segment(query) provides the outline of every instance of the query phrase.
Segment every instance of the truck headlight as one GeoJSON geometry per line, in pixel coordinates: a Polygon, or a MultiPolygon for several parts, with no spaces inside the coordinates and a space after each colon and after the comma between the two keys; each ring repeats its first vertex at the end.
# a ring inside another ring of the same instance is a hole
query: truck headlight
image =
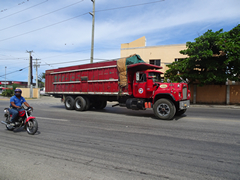
{"type": "Polygon", "coordinates": [[[179,96],[181,99],[181,93],[179,91],[179,96]]]}

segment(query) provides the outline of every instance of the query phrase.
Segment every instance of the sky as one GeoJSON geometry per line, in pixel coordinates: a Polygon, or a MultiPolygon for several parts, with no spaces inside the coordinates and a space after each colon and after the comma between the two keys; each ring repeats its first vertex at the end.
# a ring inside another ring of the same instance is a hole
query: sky
{"type": "MultiPolygon", "coordinates": [[[[34,63],[39,58],[40,66],[38,69],[38,75],[49,69],[90,63],[92,30],[92,16],[88,13],[93,11],[93,4],[91,0],[4,0],[0,0],[0,81],[20,81],[28,81],[29,51],[33,51],[32,55],[34,63]]],[[[145,35],[147,41],[146,46],[152,46],[178,44],[183,44],[189,41],[193,42],[198,37],[210,29],[216,31],[223,29],[223,31],[228,31],[240,24],[240,0],[133,0],[95,0],[95,20],[94,43],[94,62],[119,58],[120,54],[121,44],[131,42],[145,35]]],[[[33,82],[35,82],[37,70],[33,69],[33,82]]]]}

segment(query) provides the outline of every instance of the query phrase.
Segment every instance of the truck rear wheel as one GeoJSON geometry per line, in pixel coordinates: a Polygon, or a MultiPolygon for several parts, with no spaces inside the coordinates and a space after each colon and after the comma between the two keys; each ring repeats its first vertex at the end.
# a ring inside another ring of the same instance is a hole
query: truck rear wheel
{"type": "Polygon", "coordinates": [[[86,102],[85,110],[89,110],[91,106],[91,103],[88,97],[84,97],[84,98],[86,102]]]}
{"type": "Polygon", "coordinates": [[[100,110],[105,108],[107,104],[107,102],[105,101],[98,101],[94,102],[94,105],[93,105],[96,110],[100,110]]]}
{"type": "Polygon", "coordinates": [[[173,118],[176,112],[176,108],[175,106],[170,100],[166,99],[160,99],[158,100],[154,103],[153,108],[154,113],[157,118],[165,120],[169,120],[173,118]]]}
{"type": "Polygon", "coordinates": [[[75,110],[80,111],[84,111],[86,107],[86,101],[82,96],[78,96],[75,100],[74,105],[75,110]]]}
{"type": "Polygon", "coordinates": [[[65,100],[65,108],[68,110],[73,110],[74,108],[74,101],[73,97],[69,96],[67,96],[65,100]]]}

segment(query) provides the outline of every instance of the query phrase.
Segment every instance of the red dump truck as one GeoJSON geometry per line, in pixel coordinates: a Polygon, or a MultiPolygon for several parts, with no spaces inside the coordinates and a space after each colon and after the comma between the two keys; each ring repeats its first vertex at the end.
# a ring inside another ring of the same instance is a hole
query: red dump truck
{"type": "Polygon", "coordinates": [[[134,110],[145,110],[148,108],[152,108],[156,117],[160,119],[171,119],[176,115],[182,115],[190,105],[190,93],[187,83],[170,83],[162,82],[161,74],[163,73],[158,70],[162,67],[145,63],[140,57],[139,55],[133,55],[126,58],[122,58],[115,60],[94,63],[61,68],[48,70],[46,71],[45,82],[45,92],[56,97],[61,97],[67,110],[85,111],[89,109],[94,109],[99,110],[105,108],[107,104],[107,101],[115,101],[118,103],[112,107],[119,105],[119,106],[134,110]]]}

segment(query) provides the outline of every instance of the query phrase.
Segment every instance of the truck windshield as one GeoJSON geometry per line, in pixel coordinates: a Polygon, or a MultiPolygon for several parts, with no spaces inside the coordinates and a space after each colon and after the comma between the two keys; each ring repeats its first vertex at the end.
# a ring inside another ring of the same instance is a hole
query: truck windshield
{"type": "Polygon", "coordinates": [[[149,72],[148,75],[148,76],[153,77],[153,82],[161,82],[161,78],[160,73],[153,72],[149,72]]]}

